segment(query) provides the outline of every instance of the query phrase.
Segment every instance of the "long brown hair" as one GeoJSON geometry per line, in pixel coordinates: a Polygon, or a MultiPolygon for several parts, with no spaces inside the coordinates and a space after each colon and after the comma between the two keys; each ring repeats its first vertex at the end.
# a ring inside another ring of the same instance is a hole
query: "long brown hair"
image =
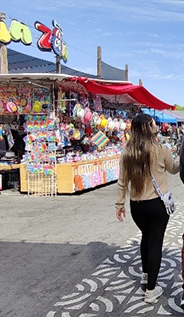
{"type": "Polygon", "coordinates": [[[140,195],[143,191],[146,184],[149,178],[150,174],[151,160],[153,153],[152,148],[153,150],[154,136],[152,133],[150,128],[153,122],[152,117],[146,114],[139,114],[132,120],[131,129],[131,133],[130,138],[126,146],[125,156],[123,156],[124,174],[126,180],[131,182],[131,188],[135,194],[140,195]]]}

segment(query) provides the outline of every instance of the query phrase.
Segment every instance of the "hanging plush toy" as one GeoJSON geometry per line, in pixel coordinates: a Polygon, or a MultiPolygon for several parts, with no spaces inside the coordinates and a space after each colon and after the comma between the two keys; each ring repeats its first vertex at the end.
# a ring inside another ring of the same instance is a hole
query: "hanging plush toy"
{"type": "Polygon", "coordinates": [[[104,115],[99,116],[101,117],[101,121],[100,124],[101,128],[105,128],[106,127],[108,122],[106,118],[105,119],[104,115]]]}

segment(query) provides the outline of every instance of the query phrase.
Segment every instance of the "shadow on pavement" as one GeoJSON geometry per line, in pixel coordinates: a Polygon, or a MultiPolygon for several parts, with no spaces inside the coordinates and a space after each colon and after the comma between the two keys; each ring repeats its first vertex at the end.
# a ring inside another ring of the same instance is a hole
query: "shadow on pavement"
{"type": "Polygon", "coordinates": [[[87,276],[108,256],[112,257],[117,248],[109,246],[105,243],[97,242],[90,243],[87,245],[55,244],[26,243],[24,242],[0,242],[0,317],[7,317],[38,317],[45,316],[54,303],[59,300],[61,295],[72,293],[75,286],[83,277],[87,276]]]}

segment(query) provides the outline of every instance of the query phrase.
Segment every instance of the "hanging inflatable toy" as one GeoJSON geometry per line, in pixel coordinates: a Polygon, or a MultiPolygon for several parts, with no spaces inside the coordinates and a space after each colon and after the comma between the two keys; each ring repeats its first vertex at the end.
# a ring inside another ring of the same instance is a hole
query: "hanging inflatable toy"
{"type": "Polygon", "coordinates": [[[126,127],[126,124],[121,118],[119,122],[120,126],[120,130],[123,131],[124,131],[126,127]]]}
{"type": "Polygon", "coordinates": [[[96,126],[100,125],[101,120],[100,117],[97,112],[94,112],[91,120],[90,124],[92,127],[96,127],[96,126]]]}
{"type": "Polygon", "coordinates": [[[82,119],[84,120],[81,120],[83,124],[84,123],[85,125],[89,125],[89,124],[91,120],[93,115],[91,111],[87,106],[85,109],[84,119],[83,117],[82,119]]]}
{"type": "Polygon", "coordinates": [[[26,98],[24,97],[20,99],[20,104],[18,104],[22,107],[26,107],[28,102],[26,98]]]}
{"type": "Polygon", "coordinates": [[[83,108],[82,108],[81,104],[77,103],[74,108],[73,111],[73,115],[74,117],[83,118],[85,113],[83,108]]]}
{"type": "Polygon", "coordinates": [[[40,113],[42,109],[42,107],[41,102],[37,101],[35,101],[35,103],[33,105],[33,112],[38,113],[40,113]]]}
{"type": "Polygon", "coordinates": [[[77,116],[78,110],[80,110],[82,108],[81,104],[77,103],[77,105],[76,103],[73,109],[73,117],[77,117],[78,115],[77,116]]]}
{"type": "Polygon", "coordinates": [[[108,117],[108,122],[107,127],[109,131],[113,131],[115,123],[114,122],[111,117],[109,119],[108,117]]]}
{"type": "Polygon", "coordinates": [[[6,110],[10,113],[16,113],[18,109],[17,105],[12,101],[9,101],[6,105],[6,110]]]}
{"type": "Polygon", "coordinates": [[[79,108],[77,111],[77,117],[79,118],[83,118],[85,113],[83,108],[79,108]]]}
{"type": "Polygon", "coordinates": [[[115,118],[114,121],[114,130],[118,131],[119,130],[119,126],[120,126],[119,122],[117,118],[115,118]]]}

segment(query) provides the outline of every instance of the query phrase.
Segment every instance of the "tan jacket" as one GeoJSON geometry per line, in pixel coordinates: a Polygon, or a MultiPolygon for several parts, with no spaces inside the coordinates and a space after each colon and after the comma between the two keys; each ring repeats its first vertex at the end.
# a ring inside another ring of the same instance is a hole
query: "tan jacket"
{"type": "MultiPolygon", "coordinates": [[[[172,174],[176,174],[179,170],[179,161],[175,161],[172,156],[170,149],[166,145],[154,144],[155,155],[155,159],[153,163],[152,169],[152,173],[158,184],[163,194],[164,194],[168,191],[167,184],[167,176],[166,171],[172,174]]],[[[125,184],[124,176],[123,169],[124,171],[123,162],[123,156],[126,150],[125,148],[122,153],[120,159],[120,172],[118,182],[118,197],[115,206],[117,210],[119,210],[124,207],[125,202],[125,198],[128,188],[128,184],[125,184]]],[[[158,195],[152,183],[151,176],[150,181],[144,190],[141,196],[137,196],[130,188],[130,199],[135,201],[146,200],[152,199],[158,197],[158,195]]]]}

